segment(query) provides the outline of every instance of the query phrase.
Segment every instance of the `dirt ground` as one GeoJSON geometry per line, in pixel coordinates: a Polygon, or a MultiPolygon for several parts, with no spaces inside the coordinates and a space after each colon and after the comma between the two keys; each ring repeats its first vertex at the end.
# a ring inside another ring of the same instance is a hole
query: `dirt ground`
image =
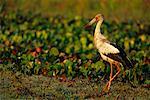
{"type": "Polygon", "coordinates": [[[16,98],[21,99],[33,99],[40,100],[44,99],[49,100],[54,99],[52,100],[58,99],[56,100],[69,99],[73,99],[77,100],[82,99],[94,99],[121,100],[150,100],[150,92],[149,87],[144,87],[141,85],[140,85],[136,87],[132,87],[129,83],[125,83],[117,81],[115,81],[112,83],[110,91],[108,93],[101,95],[99,95],[102,88],[105,84],[107,82],[99,82],[101,83],[92,82],[87,79],[78,79],[73,81],[69,81],[63,82],[55,78],[46,77],[41,75],[34,75],[30,76],[24,75],[18,72],[17,73],[13,73],[9,71],[0,71],[0,96],[1,100],[16,99],[16,98]]]}

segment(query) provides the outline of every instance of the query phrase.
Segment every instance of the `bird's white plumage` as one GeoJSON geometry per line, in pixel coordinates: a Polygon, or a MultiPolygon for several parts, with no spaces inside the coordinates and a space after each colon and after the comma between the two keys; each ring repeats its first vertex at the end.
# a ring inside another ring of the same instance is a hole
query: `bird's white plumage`
{"type": "Polygon", "coordinates": [[[108,43],[110,42],[105,38],[107,37],[105,37],[101,34],[99,33],[95,33],[94,38],[94,43],[96,47],[99,51],[100,53],[107,54],[112,54],[110,53],[115,54],[120,52],[120,51],[112,45],[108,43]]]}
{"type": "Polygon", "coordinates": [[[115,54],[120,53],[120,51],[112,45],[106,42],[100,42],[96,44],[96,46],[100,53],[107,54],[115,54]]]}

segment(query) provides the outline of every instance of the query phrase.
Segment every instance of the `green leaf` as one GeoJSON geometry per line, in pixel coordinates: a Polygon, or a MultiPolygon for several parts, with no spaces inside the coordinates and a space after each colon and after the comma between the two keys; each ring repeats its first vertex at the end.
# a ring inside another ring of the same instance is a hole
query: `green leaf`
{"type": "Polygon", "coordinates": [[[96,72],[97,72],[101,69],[104,73],[105,66],[103,62],[101,61],[99,61],[94,64],[94,68],[96,68],[96,72]]]}
{"type": "Polygon", "coordinates": [[[53,56],[58,56],[59,54],[59,52],[57,48],[56,47],[52,47],[50,50],[50,54],[55,55],[53,56]]]}

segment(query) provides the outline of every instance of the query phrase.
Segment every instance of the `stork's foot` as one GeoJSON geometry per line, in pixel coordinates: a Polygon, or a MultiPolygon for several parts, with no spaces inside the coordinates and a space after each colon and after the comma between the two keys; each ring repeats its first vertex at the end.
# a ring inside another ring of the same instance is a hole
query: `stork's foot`
{"type": "Polygon", "coordinates": [[[102,91],[103,92],[109,92],[111,83],[111,81],[107,82],[107,83],[104,87],[102,91]]]}
{"type": "Polygon", "coordinates": [[[103,88],[101,92],[96,95],[100,97],[109,93],[111,82],[110,81],[108,82],[107,83],[103,88]]]}

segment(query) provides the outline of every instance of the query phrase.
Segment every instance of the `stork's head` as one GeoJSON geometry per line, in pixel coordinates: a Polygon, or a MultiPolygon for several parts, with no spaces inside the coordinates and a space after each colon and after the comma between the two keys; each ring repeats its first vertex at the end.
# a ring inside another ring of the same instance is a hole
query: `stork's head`
{"type": "Polygon", "coordinates": [[[101,22],[103,22],[104,18],[105,17],[101,14],[97,14],[86,26],[85,24],[85,28],[88,28],[93,24],[100,21],[101,22]]]}

